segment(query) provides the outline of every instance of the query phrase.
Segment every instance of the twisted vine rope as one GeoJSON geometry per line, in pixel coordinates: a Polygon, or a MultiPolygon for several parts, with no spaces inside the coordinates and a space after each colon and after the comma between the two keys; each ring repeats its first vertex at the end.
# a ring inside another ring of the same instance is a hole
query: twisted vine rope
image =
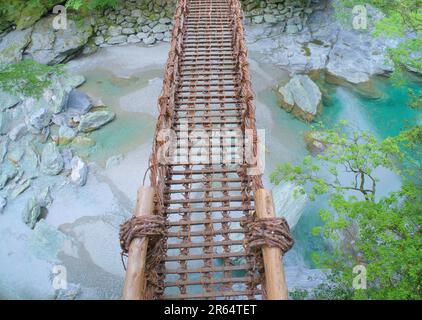
{"type": "Polygon", "coordinates": [[[284,254],[291,249],[294,244],[294,242],[288,223],[284,217],[266,218],[259,218],[249,217],[246,228],[248,232],[248,236],[246,240],[249,248],[260,248],[264,246],[275,248],[279,248],[282,252],[284,254]]]}
{"type": "Polygon", "coordinates": [[[122,253],[122,257],[128,254],[130,245],[133,240],[137,238],[142,239],[148,237],[148,244],[146,260],[147,262],[145,267],[146,271],[146,278],[149,285],[153,287],[153,292],[148,291],[147,294],[149,294],[148,299],[155,298],[157,294],[161,294],[164,290],[164,287],[162,283],[159,279],[158,268],[161,262],[162,258],[166,254],[165,249],[163,244],[166,233],[166,219],[160,215],[145,215],[143,216],[134,216],[121,225],[119,234],[122,253]]]}

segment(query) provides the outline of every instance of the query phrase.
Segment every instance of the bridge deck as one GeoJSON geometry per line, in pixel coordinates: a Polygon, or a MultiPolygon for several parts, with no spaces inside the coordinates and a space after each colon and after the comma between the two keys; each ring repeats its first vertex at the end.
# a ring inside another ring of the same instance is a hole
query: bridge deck
{"type": "Polygon", "coordinates": [[[243,169],[243,137],[232,139],[217,136],[233,136],[244,131],[242,116],[246,110],[240,87],[239,61],[234,51],[234,22],[232,0],[187,0],[184,18],[182,50],[175,90],[174,111],[171,127],[177,135],[175,142],[183,148],[176,152],[167,167],[163,191],[164,211],[168,220],[167,241],[167,255],[163,260],[160,274],[164,282],[164,299],[217,298],[254,298],[261,294],[257,287],[255,263],[244,247],[244,230],[241,223],[254,207],[254,202],[250,179],[244,174],[239,174],[243,169]]]}

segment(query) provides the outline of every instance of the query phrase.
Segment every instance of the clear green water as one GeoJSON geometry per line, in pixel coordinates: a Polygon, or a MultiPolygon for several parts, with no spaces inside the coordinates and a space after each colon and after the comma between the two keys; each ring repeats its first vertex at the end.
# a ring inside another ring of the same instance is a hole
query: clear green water
{"type": "MultiPolygon", "coordinates": [[[[95,146],[90,147],[81,146],[79,150],[82,154],[86,154],[89,160],[96,161],[103,164],[111,156],[128,152],[145,143],[149,143],[155,129],[155,125],[156,117],[144,112],[130,112],[126,111],[120,107],[120,98],[135,91],[146,87],[150,79],[162,76],[162,69],[148,69],[140,71],[131,77],[125,78],[117,77],[107,70],[97,69],[85,74],[86,81],[80,89],[95,97],[100,97],[103,103],[114,112],[116,113],[116,117],[114,121],[87,136],[95,142],[95,146]]],[[[152,103],[156,104],[155,99],[152,103]]]]}
{"type": "MultiPolygon", "coordinates": [[[[408,98],[408,89],[421,90],[421,83],[414,79],[404,86],[396,87],[388,80],[382,78],[378,78],[373,80],[377,91],[381,92],[381,98],[377,99],[368,98],[354,90],[327,84],[322,81],[318,82],[325,94],[323,112],[316,120],[321,121],[328,126],[335,124],[342,119],[346,119],[359,128],[373,131],[380,139],[390,136],[396,135],[407,125],[414,123],[416,116],[416,112],[407,106],[408,98]]],[[[117,114],[116,120],[101,129],[90,134],[90,138],[96,141],[96,145],[89,149],[90,153],[89,158],[95,161],[104,162],[108,157],[129,151],[145,143],[150,143],[154,131],[156,118],[146,113],[138,112],[127,112],[119,107],[119,98],[136,90],[140,90],[148,84],[148,80],[162,75],[161,69],[143,71],[128,79],[117,78],[109,72],[101,70],[96,70],[85,75],[87,80],[82,89],[92,95],[98,97],[117,114]]],[[[273,90],[269,89],[258,93],[256,99],[265,105],[265,116],[257,107],[257,129],[265,129],[266,141],[266,184],[269,185],[267,178],[277,163],[289,161],[296,163],[300,162],[307,153],[303,137],[304,132],[310,129],[311,125],[302,122],[279,107],[277,95],[273,90]]],[[[314,267],[310,257],[312,253],[326,250],[323,240],[311,235],[312,227],[322,224],[317,211],[326,203],[325,199],[321,199],[317,202],[310,202],[306,207],[302,216],[293,231],[296,243],[293,249],[286,256],[286,263],[295,265],[303,261],[306,267],[314,267]]]]}
{"type": "MultiPolygon", "coordinates": [[[[324,84],[324,88],[329,95],[324,100],[323,113],[315,120],[322,121],[325,125],[330,126],[342,119],[346,119],[353,125],[364,130],[371,130],[379,139],[383,139],[389,136],[394,136],[407,126],[414,124],[417,119],[417,112],[407,106],[408,100],[408,89],[416,90],[416,92],[421,90],[421,82],[413,78],[409,78],[409,83],[403,86],[397,87],[393,85],[391,81],[382,78],[374,79],[374,83],[376,87],[382,94],[381,98],[377,99],[368,98],[352,90],[336,86],[324,84]]],[[[306,207],[304,212],[293,232],[296,241],[295,246],[290,254],[291,258],[296,255],[300,255],[304,258],[305,264],[309,267],[314,267],[311,258],[312,252],[320,252],[326,250],[322,239],[311,235],[312,228],[322,223],[319,217],[318,212],[322,204],[326,203],[325,199],[321,199],[316,203],[311,203],[306,207]]],[[[295,121],[291,121],[283,125],[290,125],[290,130],[301,130],[309,125],[299,124],[295,121]]],[[[380,188],[391,188],[391,185],[384,185],[381,183],[380,188]]],[[[391,183],[397,184],[397,181],[393,181],[391,183]]],[[[379,177],[382,182],[383,177],[379,177]]]]}

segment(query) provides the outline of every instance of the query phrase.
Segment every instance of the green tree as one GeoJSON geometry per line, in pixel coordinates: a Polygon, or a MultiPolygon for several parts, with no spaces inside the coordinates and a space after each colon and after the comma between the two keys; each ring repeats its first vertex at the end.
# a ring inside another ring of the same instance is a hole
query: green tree
{"type": "Polygon", "coordinates": [[[400,190],[383,197],[376,196],[378,180],[374,172],[381,167],[387,168],[401,174],[406,152],[407,143],[413,145],[417,144],[418,139],[408,139],[413,136],[404,134],[400,136],[379,141],[368,132],[362,132],[346,126],[344,121],[333,129],[327,129],[321,125],[317,126],[319,140],[325,147],[325,151],[314,159],[307,156],[301,165],[295,166],[289,163],[279,165],[271,176],[272,182],[277,184],[283,181],[291,181],[302,187],[302,193],[307,188],[311,199],[316,199],[318,195],[329,193],[329,209],[319,210],[324,224],[313,229],[314,235],[322,235],[332,249],[324,253],[314,255],[315,262],[322,268],[327,268],[331,270],[328,281],[314,290],[312,294],[315,299],[422,299],[422,243],[421,230],[422,214],[421,187],[414,183],[406,180],[400,190]],[[352,286],[354,274],[352,269],[357,265],[364,265],[367,269],[367,290],[354,290],[352,286]]]}

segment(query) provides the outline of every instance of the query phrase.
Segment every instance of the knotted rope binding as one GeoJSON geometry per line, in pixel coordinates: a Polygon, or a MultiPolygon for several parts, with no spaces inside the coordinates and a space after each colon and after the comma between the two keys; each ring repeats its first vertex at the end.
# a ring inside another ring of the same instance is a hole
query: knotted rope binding
{"type": "Polygon", "coordinates": [[[120,243],[123,253],[126,254],[128,253],[130,244],[134,238],[140,238],[149,237],[150,242],[154,243],[162,237],[165,233],[166,220],[163,216],[155,215],[144,215],[142,216],[134,216],[127,221],[122,225],[119,233],[120,239],[120,243]]]}
{"type": "Polygon", "coordinates": [[[248,231],[248,235],[246,239],[248,248],[259,248],[263,246],[273,247],[281,249],[282,253],[284,254],[293,247],[294,241],[290,231],[289,225],[284,217],[266,218],[260,219],[255,217],[255,215],[251,215],[248,219],[246,227],[248,231]]]}

